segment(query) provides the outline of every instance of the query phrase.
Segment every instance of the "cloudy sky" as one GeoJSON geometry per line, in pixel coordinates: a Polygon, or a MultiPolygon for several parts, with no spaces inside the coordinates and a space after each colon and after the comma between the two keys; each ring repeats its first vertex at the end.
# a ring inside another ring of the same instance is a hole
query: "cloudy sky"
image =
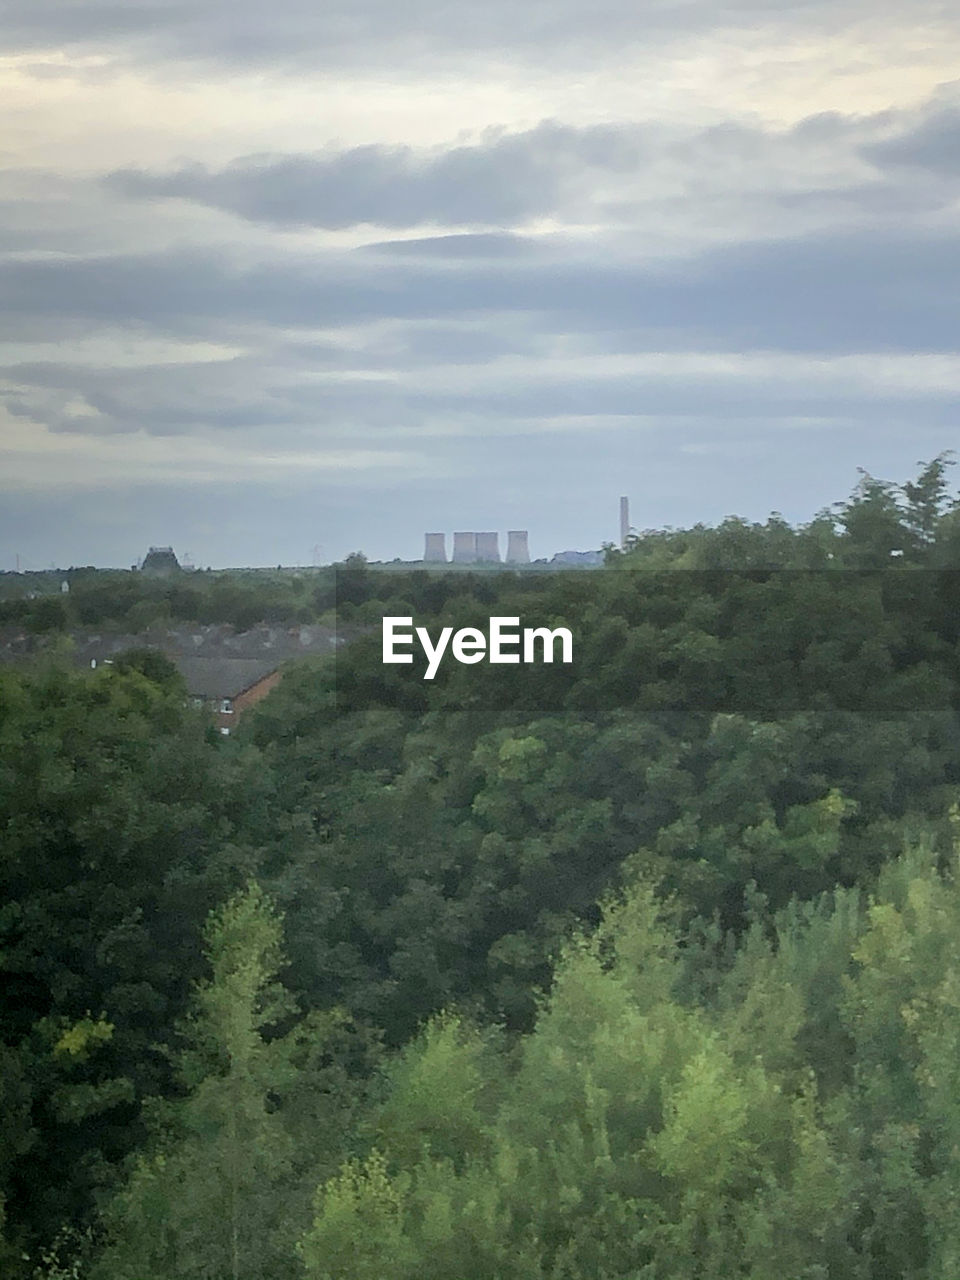
{"type": "Polygon", "coordinates": [[[798,521],[851,491],[859,466],[892,481],[910,478],[918,462],[959,444],[960,331],[960,19],[933,0],[743,0],[406,0],[0,0],[0,567],[132,563],[152,543],[170,543],[202,565],[309,563],[361,549],[373,558],[418,557],[424,530],[528,528],[534,556],[616,538],[618,495],[628,493],[637,528],[781,513],[798,521]]]}

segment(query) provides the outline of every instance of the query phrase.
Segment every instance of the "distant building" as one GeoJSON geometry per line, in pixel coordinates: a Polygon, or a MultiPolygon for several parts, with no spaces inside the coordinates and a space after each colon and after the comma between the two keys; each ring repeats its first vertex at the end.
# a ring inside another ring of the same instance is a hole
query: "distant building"
{"type": "MultiPolygon", "coordinates": [[[[457,564],[492,564],[501,563],[499,536],[497,531],[456,531],[453,536],[452,563],[457,564]]],[[[526,530],[508,530],[507,561],[514,564],[529,564],[528,534],[526,530]]],[[[445,536],[442,532],[425,533],[424,563],[447,563],[445,536]]]]}
{"type": "Polygon", "coordinates": [[[188,694],[197,706],[205,705],[212,711],[216,725],[222,735],[229,735],[243,712],[260,701],[279,683],[282,674],[276,660],[223,657],[205,658],[171,656],[186,684],[188,694]]]}
{"type": "Polygon", "coordinates": [[[172,547],[150,547],[141,567],[141,572],[150,576],[160,577],[171,576],[180,572],[181,567],[172,547]]]}

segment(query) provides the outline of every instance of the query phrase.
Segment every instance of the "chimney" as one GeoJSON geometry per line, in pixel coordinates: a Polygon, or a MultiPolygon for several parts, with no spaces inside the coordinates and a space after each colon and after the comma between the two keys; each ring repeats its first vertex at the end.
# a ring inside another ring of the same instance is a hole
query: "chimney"
{"type": "Polygon", "coordinates": [[[429,563],[446,563],[445,534],[441,533],[426,533],[423,560],[429,563]]]}
{"type": "Polygon", "coordinates": [[[453,563],[475,563],[477,559],[477,536],[475,532],[454,532],[453,557],[453,563]]]}
{"type": "Polygon", "coordinates": [[[530,560],[528,545],[528,530],[510,530],[507,534],[508,541],[507,554],[506,558],[509,563],[518,564],[528,564],[530,560]]]}
{"type": "Polygon", "coordinates": [[[478,561],[500,563],[499,539],[497,532],[477,532],[476,537],[476,556],[478,561]]]}
{"type": "Polygon", "coordinates": [[[626,547],[630,531],[629,512],[629,501],[627,496],[620,496],[620,545],[622,549],[626,547]]]}

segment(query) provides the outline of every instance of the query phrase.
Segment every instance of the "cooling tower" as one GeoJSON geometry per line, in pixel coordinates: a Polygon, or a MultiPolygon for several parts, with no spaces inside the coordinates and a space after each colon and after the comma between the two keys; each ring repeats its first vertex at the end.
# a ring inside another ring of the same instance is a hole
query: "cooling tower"
{"type": "Polygon", "coordinates": [[[475,563],[477,559],[477,534],[473,532],[462,532],[454,532],[453,557],[453,563],[475,563]]]}
{"type": "Polygon", "coordinates": [[[483,562],[500,562],[499,540],[497,532],[477,532],[476,537],[476,559],[483,562]]]}
{"type": "Polygon", "coordinates": [[[630,529],[629,518],[629,498],[623,495],[620,499],[620,545],[622,549],[626,547],[630,529]]]}
{"type": "Polygon", "coordinates": [[[445,534],[441,533],[425,533],[424,562],[437,563],[446,563],[445,534]]]}
{"type": "Polygon", "coordinates": [[[528,530],[512,530],[508,532],[507,562],[517,564],[526,564],[530,562],[528,543],[528,530]]]}

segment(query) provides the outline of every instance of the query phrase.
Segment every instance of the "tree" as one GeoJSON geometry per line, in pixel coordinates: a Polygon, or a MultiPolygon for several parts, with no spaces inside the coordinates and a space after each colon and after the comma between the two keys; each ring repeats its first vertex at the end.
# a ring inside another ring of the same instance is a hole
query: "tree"
{"type": "Polygon", "coordinates": [[[119,653],[113,660],[114,669],[122,672],[136,671],[160,687],[172,692],[186,693],[185,685],[174,662],[163,652],[155,648],[144,646],[130,648],[119,653]]]}
{"type": "Polygon", "coordinates": [[[938,525],[949,505],[948,492],[947,470],[954,462],[950,451],[943,451],[929,463],[917,463],[922,469],[915,482],[906,482],[902,487],[902,491],[907,500],[904,522],[918,549],[924,550],[935,541],[938,525]]]}
{"type": "Polygon", "coordinates": [[[8,1227],[30,1251],[52,1240],[63,1226],[88,1224],[93,1204],[141,1137],[140,1100],[171,1089],[170,1065],[156,1046],[169,1043],[200,968],[199,939],[205,915],[254,871],[257,856],[245,841],[263,838],[265,829],[247,821],[268,787],[257,760],[211,745],[178,691],[159,685],[138,672],[108,667],[85,673],[50,664],[28,672],[0,671],[0,1038],[13,1052],[30,1086],[34,1142],[28,1153],[11,1144],[0,1163],[0,1190],[5,1196],[8,1227]]]}
{"type": "Polygon", "coordinates": [[[272,1029],[292,1012],[290,1000],[275,978],[282,964],[280,921],[262,890],[254,882],[211,915],[205,936],[212,977],[197,988],[194,1009],[184,1026],[186,1045],[179,1059],[179,1074],[188,1094],[183,1100],[155,1106],[153,1147],[135,1159],[130,1179],[107,1211],[110,1244],[93,1272],[97,1280],[202,1280],[214,1276],[242,1280],[278,1280],[291,1272],[283,1244],[284,1186],[292,1170],[292,1142],[278,1107],[278,1098],[292,1081],[289,1040],[268,1038],[272,1029]]]}
{"type": "Polygon", "coordinates": [[[902,554],[911,547],[912,539],[897,499],[896,486],[877,479],[859,467],[861,479],[847,503],[839,506],[839,522],[845,531],[844,562],[846,566],[856,568],[889,568],[892,553],[902,554]]]}
{"type": "Polygon", "coordinates": [[[33,604],[26,620],[26,629],[33,634],[42,634],[53,631],[63,632],[67,628],[69,617],[66,605],[59,596],[45,596],[33,604]]]}

